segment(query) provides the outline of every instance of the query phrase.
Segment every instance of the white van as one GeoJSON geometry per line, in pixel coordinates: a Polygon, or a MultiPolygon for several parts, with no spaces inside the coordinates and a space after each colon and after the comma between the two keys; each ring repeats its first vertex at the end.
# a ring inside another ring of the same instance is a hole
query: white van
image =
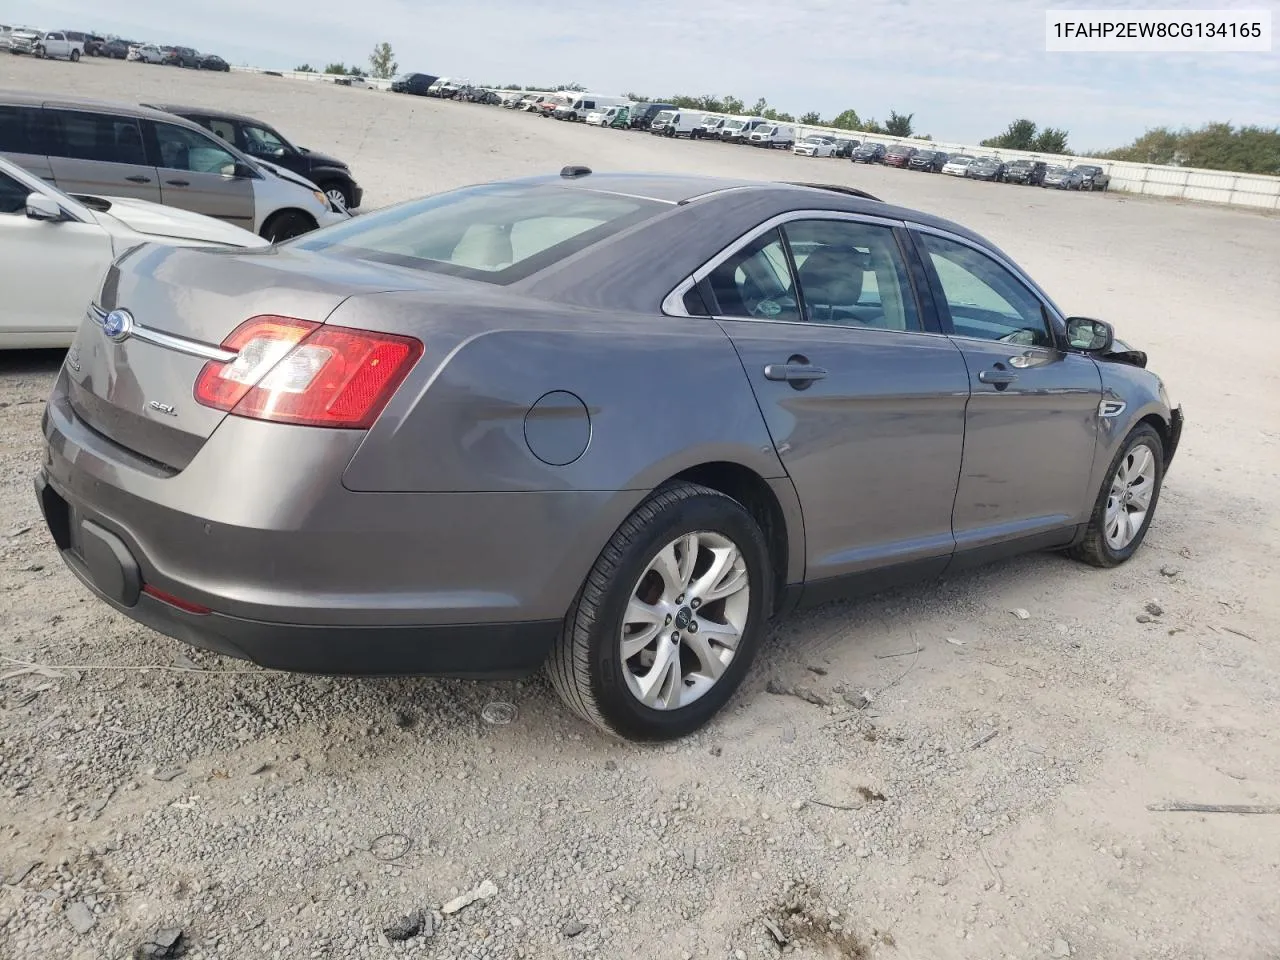
{"type": "Polygon", "coordinates": [[[704,116],[701,121],[693,129],[690,135],[692,139],[718,139],[720,131],[727,118],[721,116],[708,114],[704,116]]]}
{"type": "Polygon", "coordinates": [[[594,111],[588,115],[585,122],[591,125],[597,125],[603,127],[608,127],[612,126],[619,112],[623,110],[628,110],[632,104],[629,103],[616,106],[611,106],[606,109],[598,110],[594,111]]]}
{"type": "Polygon", "coordinates": [[[584,121],[590,113],[628,104],[630,101],[622,97],[612,97],[593,94],[579,94],[577,98],[555,110],[553,116],[557,119],[575,121],[584,121]]]}
{"type": "Polygon", "coordinates": [[[786,124],[767,123],[757,126],[749,135],[748,141],[752,146],[770,148],[791,149],[795,143],[796,135],[794,126],[786,124]]]}
{"type": "Polygon", "coordinates": [[[705,114],[701,111],[691,111],[682,109],[673,111],[668,110],[659,112],[653,119],[649,133],[671,137],[678,137],[683,136],[692,138],[693,132],[703,121],[705,114]]]}
{"type": "Polygon", "coordinates": [[[770,123],[767,119],[756,117],[730,117],[720,129],[720,137],[722,141],[733,143],[744,143],[749,141],[750,134],[760,126],[770,123]]]}

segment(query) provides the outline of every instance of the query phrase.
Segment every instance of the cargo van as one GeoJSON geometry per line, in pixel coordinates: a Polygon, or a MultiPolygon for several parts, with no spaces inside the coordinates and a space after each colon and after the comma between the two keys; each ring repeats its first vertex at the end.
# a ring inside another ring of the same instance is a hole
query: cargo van
{"type": "Polygon", "coordinates": [[[718,139],[720,130],[726,120],[724,116],[710,115],[705,115],[700,123],[695,125],[690,135],[692,139],[702,139],[707,138],[718,139]]]}
{"type": "Polygon", "coordinates": [[[630,126],[635,129],[649,129],[654,118],[661,112],[667,110],[673,111],[679,109],[676,105],[668,103],[648,102],[641,102],[635,106],[631,113],[630,126]]]}
{"type": "Polygon", "coordinates": [[[757,128],[771,122],[763,118],[755,117],[730,117],[721,128],[720,137],[723,142],[740,143],[748,142],[750,136],[757,128]]]}
{"type": "Polygon", "coordinates": [[[749,135],[748,141],[752,146],[770,148],[790,149],[794,146],[796,136],[794,126],[786,124],[766,123],[757,127],[749,135]]]}
{"type": "Polygon", "coordinates": [[[576,99],[555,110],[553,115],[557,119],[575,121],[585,121],[588,114],[597,111],[628,104],[630,101],[623,97],[613,97],[587,93],[578,95],[576,99]]]}
{"type": "Polygon", "coordinates": [[[705,114],[701,111],[682,110],[661,111],[655,116],[648,131],[652,134],[670,137],[688,137],[692,138],[694,129],[703,121],[705,114]]]}

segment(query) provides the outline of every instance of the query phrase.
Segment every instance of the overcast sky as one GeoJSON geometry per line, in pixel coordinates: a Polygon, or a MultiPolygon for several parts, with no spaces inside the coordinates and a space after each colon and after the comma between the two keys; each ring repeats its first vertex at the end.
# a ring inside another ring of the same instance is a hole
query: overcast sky
{"type": "Polygon", "coordinates": [[[750,104],[763,95],[773,107],[797,114],[816,109],[827,119],[847,108],[883,121],[891,109],[914,114],[915,129],[939,139],[970,141],[997,134],[1018,116],[1069,130],[1073,150],[1122,145],[1152,126],[1194,126],[1217,120],[1274,126],[1280,123],[1280,53],[1158,54],[1047,54],[1044,49],[1044,9],[1086,7],[1272,9],[1273,22],[1280,26],[1274,3],[1161,0],[1141,5],[1122,0],[1087,3],[992,0],[509,0],[267,0],[19,0],[5,4],[4,17],[46,28],[89,29],[219,53],[233,63],[278,68],[340,61],[368,66],[367,55],[378,41],[391,41],[401,69],[468,78],[477,83],[582,83],[595,93],[734,94],[750,104]]]}

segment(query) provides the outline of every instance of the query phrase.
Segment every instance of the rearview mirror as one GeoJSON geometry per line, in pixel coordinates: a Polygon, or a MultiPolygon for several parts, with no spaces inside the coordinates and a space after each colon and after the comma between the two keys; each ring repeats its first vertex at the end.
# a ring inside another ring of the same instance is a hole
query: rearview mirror
{"type": "Polygon", "coordinates": [[[58,221],[64,218],[64,212],[57,201],[41,193],[33,192],[28,195],[25,205],[25,212],[27,217],[33,220],[46,221],[58,221]]]}
{"type": "Polygon", "coordinates": [[[1091,353],[1105,353],[1114,343],[1114,331],[1111,325],[1101,320],[1082,317],[1071,317],[1066,320],[1068,342],[1071,348],[1091,353]]]}

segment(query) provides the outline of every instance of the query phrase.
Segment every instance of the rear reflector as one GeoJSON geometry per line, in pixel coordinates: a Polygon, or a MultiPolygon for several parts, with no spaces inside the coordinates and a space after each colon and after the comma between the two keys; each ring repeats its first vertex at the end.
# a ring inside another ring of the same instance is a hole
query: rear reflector
{"type": "Polygon", "coordinates": [[[186,612],[198,615],[207,615],[211,613],[211,609],[202,605],[187,601],[161,590],[147,583],[142,589],[144,593],[171,606],[186,612]]]}
{"type": "Polygon", "coordinates": [[[292,424],[346,428],[369,428],[423,352],[423,344],[416,339],[275,316],[259,316],[242,323],[221,345],[237,352],[234,361],[209,361],[197,378],[194,393],[198,403],[244,417],[292,424]]]}

